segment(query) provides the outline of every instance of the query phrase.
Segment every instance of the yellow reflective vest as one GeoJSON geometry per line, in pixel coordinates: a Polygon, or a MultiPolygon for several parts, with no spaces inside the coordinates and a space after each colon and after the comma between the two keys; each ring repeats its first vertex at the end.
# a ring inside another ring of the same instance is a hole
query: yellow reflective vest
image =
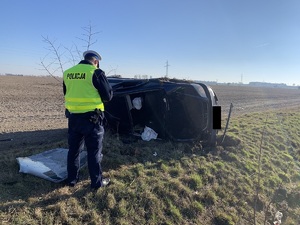
{"type": "Polygon", "coordinates": [[[63,75],[63,79],[66,87],[65,100],[65,107],[72,113],[83,113],[93,111],[96,109],[101,109],[99,110],[104,111],[104,105],[98,91],[94,86],[92,80],[93,74],[96,68],[95,66],[88,64],[79,64],[65,71],[63,75]]]}

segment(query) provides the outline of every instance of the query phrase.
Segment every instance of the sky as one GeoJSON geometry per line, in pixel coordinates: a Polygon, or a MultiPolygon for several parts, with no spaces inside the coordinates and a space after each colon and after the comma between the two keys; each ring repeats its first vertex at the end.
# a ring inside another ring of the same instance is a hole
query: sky
{"type": "Polygon", "coordinates": [[[71,58],[76,57],[76,63],[81,60],[77,53],[87,50],[88,28],[92,28],[92,44],[89,49],[99,52],[103,58],[99,66],[109,75],[120,75],[124,77],[130,77],[146,75],[153,78],[167,76],[171,78],[224,82],[247,83],[255,81],[260,82],[283,83],[290,85],[300,85],[300,1],[296,0],[108,0],[15,0],[1,0],[0,27],[0,74],[47,75],[63,76],[60,67],[56,64],[50,64],[57,61],[53,51],[49,50],[50,45],[46,43],[45,39],[49,40],[61,57],[62,68],[66,69],[73,65],[71,58]]]}

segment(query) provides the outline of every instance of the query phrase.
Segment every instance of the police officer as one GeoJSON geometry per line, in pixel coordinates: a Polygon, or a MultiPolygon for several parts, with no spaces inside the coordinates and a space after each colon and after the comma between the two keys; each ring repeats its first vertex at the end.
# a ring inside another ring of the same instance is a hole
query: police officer
{"type": "Polygon", "coordinates": [[[68,119],[68,140],[69,148],[67,160],[67,169],[68,173],[67,184],[70,186],[75,186],[79,179],[80,159],[79,155],[80,155],[81,146],[85,143],[87,151],[88,168],[91,181],[91,188],[96,190],[102,186],[106,186],[110,182],[109,178],[103,178],[102,175],[101,163],[102,157],[102,144],[104,133],[103,123],[104,113],[104,102],[111,101],[113,94],[112,89],[106,78],[105,73],[99,68],[99,64],[101,57],[97,52],[90,50],[83,52],[84,60],[80,61],[77,65],[66,70],[63,75],[63,88],[65,100],[66,115],[68,119]]]}

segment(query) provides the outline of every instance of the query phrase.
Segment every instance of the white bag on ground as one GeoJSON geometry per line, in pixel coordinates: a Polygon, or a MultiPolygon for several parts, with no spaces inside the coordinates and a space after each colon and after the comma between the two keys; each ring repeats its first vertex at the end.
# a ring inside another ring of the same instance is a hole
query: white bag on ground
{"type": "Polygon", "coordinates": [[[145,141],[150,141],[152,139],[156,139],[158,135],[154,130],[146,126],[145,127],[143,133],[141,134],[141,138],[145,141]]]}
{"type": "MultiPolygon", "coordinates": [[[[17,160],[19,164],[20,168],[19,173],[25,173],[30,174],[56,183],[63,181],[67,178],[67,159],[68,149],[58,148],[43,152],[38,154],[25,157],[18,157],[17,160]]],[[[87,154],[85,150],[80,153],[80,167],[82,167],[86,164],[87,158],[87,154]]]]}

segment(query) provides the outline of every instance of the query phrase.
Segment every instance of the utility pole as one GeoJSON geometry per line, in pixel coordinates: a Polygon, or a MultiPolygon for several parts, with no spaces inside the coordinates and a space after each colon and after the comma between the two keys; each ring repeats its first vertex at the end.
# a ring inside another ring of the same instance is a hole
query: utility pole
{"type": "Polygon", "coordinates": [[[166,77],[168,77],[168,68],[170,65],[168,63],[168,59],[166,62],[165,68],[166,66],[166,77]]]}

